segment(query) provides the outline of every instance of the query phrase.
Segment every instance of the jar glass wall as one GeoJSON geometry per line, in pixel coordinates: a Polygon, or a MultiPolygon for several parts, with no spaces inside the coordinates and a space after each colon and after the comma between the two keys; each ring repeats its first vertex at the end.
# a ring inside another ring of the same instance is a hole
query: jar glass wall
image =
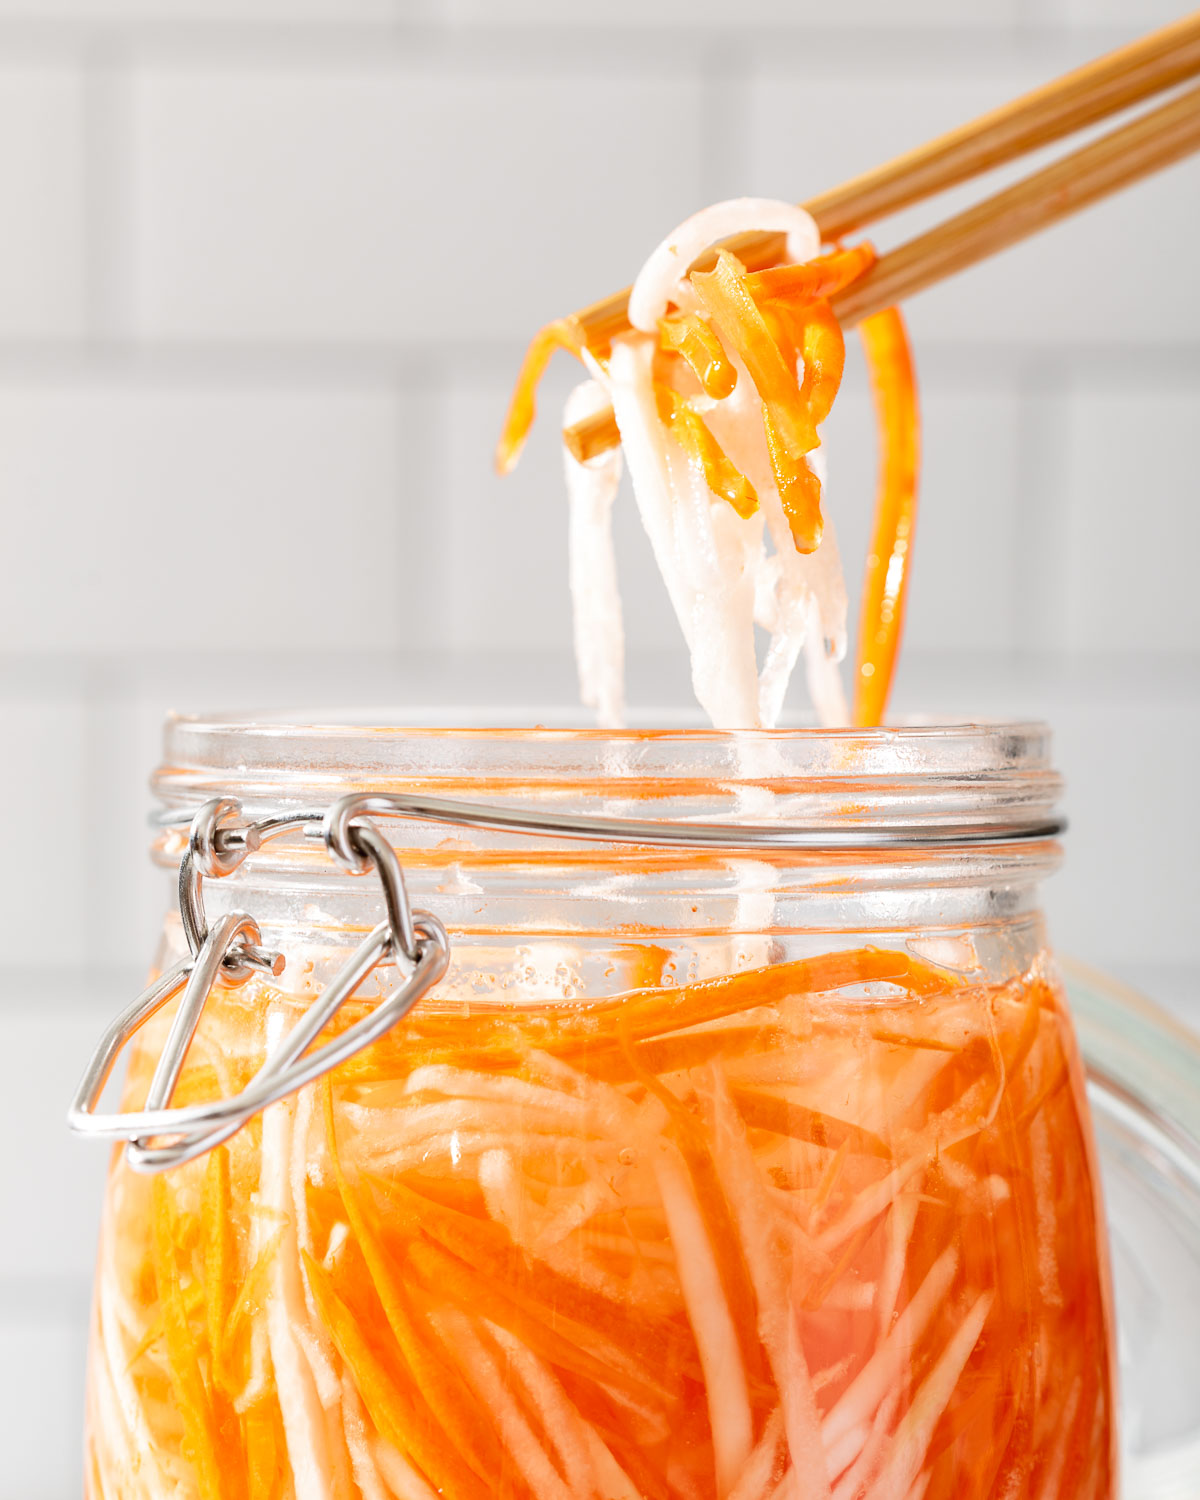
{"type": "MultiPolygon", "coordinates": [[[[188,817],[210,796],[237,796],[247,817],[317,806],[365,788],[594,815],[787,826],[869,830],[874,847],[815,851],[629,847],[399,820],[386,823],[415,901],[447,924],[452,961],[445,979],[383,1040],[263,1114],[206,1157],[152,1178],[114,1158],[102,1233],[89,1376],[89,1468],[93,1495],[664,1497],[1055,1495],[1115,1494],[1109,1298],[1091,1136],[1074,1038],[1045,940],[1036,887],[1059,857],[1050,840],[1004,841],[1005,832],[1048,818],[1058,792],[1043,727],[1023,725],[754,734],[442,730],[173,720],[156,786],[170,821],[155,856],[174,868],[188,817]],[[899,850],[888,839],[901,824],[982,838],[899,850]]],[[[298,835],[274,843],[204,890],[210,915],[245,909],[289,962],[281,978],[216,989],[204,1010],[174,1102],[199,1102],[241,1089],[383,910],[378,884],[332,866],[321,845],[298,835]]],[[[131,1108],[142,1102],[171,1017],[163,1012],[137,1036],[125,1089],[131,1108]]],[[[378,969],[333,1023],[344,1028],[397,985],[399,974],[378,969]]],[[[186,951],[178,919],[167,919],[159,968],[186,951]]]]}

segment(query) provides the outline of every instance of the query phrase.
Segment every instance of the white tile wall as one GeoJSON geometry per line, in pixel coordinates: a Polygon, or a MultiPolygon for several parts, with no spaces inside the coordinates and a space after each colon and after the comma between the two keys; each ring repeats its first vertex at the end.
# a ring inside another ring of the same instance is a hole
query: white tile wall
{"type": "MultiPolygon", "coordinates": [[[[2,1201],[28,1206],[29,1232],[0,1239],[0,1500],[78,1496],[78,1394],[101,1159],[63,1133],[60,1116],[90,1039],[145,968],[165,891],[145,860],[147,780],[166,708],[339,704],[570,703],[557,410],[573,372],[565,360],[548,381],[541,424],[515,477],[496,480],[489,455],[524,338],[534,325],[614,287],[678,217],[717,194],[810,194],[1180,12],[1159,0],[811,1],[651,0],[0,0],[0,757],[8,838],[0,871],[0,1121],[2,1201]]],[[[1068,864],[1048,892],[1060,946],[1139,981],[1200,1024],[1196,941],[1200,671],[1194,442],[1200,390],[1200,292],[1193,270],[1200,182],[1193,162],[912,303],[924,402],[926,479],[899,709],[1050,716],[1070,786],[1068,864]]],[[[678,635],[626,498],[617,518],[635,704],[688,702],[678,635]]],[[[855,589],[876,462],[865,381],[853,352],[843,400],[828,429],[832,498],[855,589]]],[[[929,221],[918,210],[878,229],[883,247],[929,221]]]]}
{"type": "Polygon", "coordinates": [[[81,1493],[83,1377],[85,1340],[78,1296],[64,1306],[53,1298],[47,1306],[19,1311],[0,1325],[0,1398],[4,1405],[4,1469],[0,1485],[7,1500],[63,1500],[81,1493]]]}
{"type": "Polygon", "coordinates": [[[0,930],[5,954],[51,953],[59,965],[81,964],[87,958],[86,935],[77,919],[86,909],[91,876],[84,853],[87,810],[86,708],[83,702],[21,693],[7,697],[0,705],[0,735],[5,779],[13,790],[6,809],[6,861],[9,865],[0,912],[0,930]],[[72,912],[72,920],[62,921],[63,910],[72,912]]]}
{"type": "Polygon", "coordinates": [[[86,267],[84,238],[83,81],[77,69],[43,60],[20,66],[10,62],[0,68],[0,223],[0,337],[11,339],[52,339],[77,337],[83,332],[86,267]]]}
{"type": "Polygon", "coordinates": [[[5,456],[10,545],[23,563],[0,596],[0,635],[23,651],[113,651],[208,646],[290,647],[394,645],[416,618],[413,596],[396,588],[392,565],[416,500],[400,483],[404,452],[414,437],[403,430],[399,400],[386,388],[363,391],[315,386],[276,390],[238,381],[177,383],[119,375],[68,381],[11,383],[0,389],[0,450],[5,456]],[[353,606],[329,603],[315,584],[322,567],[355,567],[363,586],[353,606]]]}
{"type": "Polygon", "coordinates": [[[141,68],[134,84],[135,159],[133,165],[138,334],[143,338],[391,341],[519,339],[559,307],[579,305],[617,264],[627,265],[694,205],[700,192],[699,83],[632,67],[619,76],[619,107],[614,107],[614,80],[568,61],[551,71],[533,71],[516,58],[500,77],[485,57],[467,62],[415,61],[387,52],[350,59],[141,68]]]}
{"type": "Polygon", "coordinates": [[[454,0],[445,0],[449,16],[459,23],[518,24],[534,23],[559,27],[618,25],[642,28],[660,27],[741,29],[750,26],[786,27],[794,30],[832,24],[840,26],[877,25],[900,28],[945,25],[981,26],[1017,20],[1018,0],[980,0],[965,6],[957,0],[915,0],[901,8],[887,0],[842,0],[835,9],[820,0],[742,0],[735,10],[726,0],[665,0],[648,5],[637,0],[564,0],[454,0]]]}
{"type": "Polygon", "coordinates": [[[1180,480],[1196,463],[1197,416],[1200,411],[1200,382],[1134,389],[1116,373],[1111,389],[1072,391],[1067,414],[1069,545],[1065,573],[1069,642],[1075,648],[1152,650],[1156,647],[1188,651],[1200,637],[1200,595],[1194,561],[1200,553],[1200,506],[1180,503],[1180,480]]]}

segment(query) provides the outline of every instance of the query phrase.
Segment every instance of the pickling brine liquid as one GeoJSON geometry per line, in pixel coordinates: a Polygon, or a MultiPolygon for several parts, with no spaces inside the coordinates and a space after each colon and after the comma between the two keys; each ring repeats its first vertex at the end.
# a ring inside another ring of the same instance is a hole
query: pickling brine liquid
{"type": "MultiPolygon", "coordinates": [[[[620,1000],[533,1009],[423,1005],[389,1035],[323,1081],[274,1106],[209,1155],[157,1178],[135,1176],[118,1157],[111,1172],[98,1275],[90,1365],[88,1474],[92,1500],[193,1495],[215,1500],[327,1497],[552,1500],[959,1499],[990,1496],[1109,1500],[1115,1493],[1110,1309],[1083,1078],[1060,988],[1042,963],[1010,983],[973,985],[894,950],[862,948],[672,988],[653,981],[620,1000]]],[[[302,1003],[253,983],[211,999],[174,1102],[196,1102],[241,1088],[302,1003]]],[[[126,1092],[143,1096],[169,1017],[142,1033],[126,1092]]]]}

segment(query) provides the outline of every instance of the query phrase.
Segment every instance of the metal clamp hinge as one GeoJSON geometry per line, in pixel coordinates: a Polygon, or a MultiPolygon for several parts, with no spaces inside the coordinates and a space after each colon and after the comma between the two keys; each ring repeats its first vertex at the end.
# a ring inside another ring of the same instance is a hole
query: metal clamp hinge
{"type": "Polygon", "coordinates": [[[203,804],[192,821],[188,848],[179,870],[179,910],[190,953],[159,977],[107,1028],[88,1065],[68,1112],[69,1127],[82,1134],[110,1141],[125,1141],[127,1162],[137,1171],[157,1171],[188,1161],[226,1140],[257,1113],[335,1067],[385,1034],[441,979],[449,964],[449,940],[437,917],[411,907],[401,865],[391,845],[373,823],[358,814],[359,798],[348,798],[322,813],[303,813],[245,823],[237,800],[223,797],[203,804]],[[203,902],[203,880],[227,876],[267,840],[298,828],[323,838],[332,856],[356,875],[374,870],[382,883],[387,916],[360,944],[294,1026],[271,1051],[251,1082],[235,1096],[177,1107],[171,1104],[193,1036],[215,984],[238,987],[257,973],[278,977],[285,967],[284,955],[263,948],[260,929],[248,913],[232,911],[209,925],[203,902]],[[105,1114],[97,1111],[100,1099],[121,1050],[143,1024],[182,991],[181,998],[141,1110],[105,1114]],[[410,970],[396,991],[334,1038],[309,1051],[335,1014],[377,966],[405,961],[410,970]]]}

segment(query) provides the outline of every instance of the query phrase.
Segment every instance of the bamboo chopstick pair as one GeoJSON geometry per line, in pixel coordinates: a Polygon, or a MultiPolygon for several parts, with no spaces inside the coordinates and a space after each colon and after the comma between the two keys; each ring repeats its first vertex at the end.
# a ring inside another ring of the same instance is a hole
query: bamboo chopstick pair
{"type": "MultiPolygon", "coordinates": [[[[804,204],[829,242],[1177,86],[1200,74],[1200,12],[1196,12],[804,204]]],[[[831,302],[846,327],[1029,236],[1093,202],[1200,149],[1200,85],[1185,92],[893,250],[831,302]]],[[[628,325],[628,288],[566,319],[582,344],[601,350],[628,325]]],[[[604,411],[563,431],[569,449],[583,462],[621,441],[611,411],[604,411]]],[[[784,236],[748,233],[725,242],[751,271],[780,259],[784,236]]]]}

